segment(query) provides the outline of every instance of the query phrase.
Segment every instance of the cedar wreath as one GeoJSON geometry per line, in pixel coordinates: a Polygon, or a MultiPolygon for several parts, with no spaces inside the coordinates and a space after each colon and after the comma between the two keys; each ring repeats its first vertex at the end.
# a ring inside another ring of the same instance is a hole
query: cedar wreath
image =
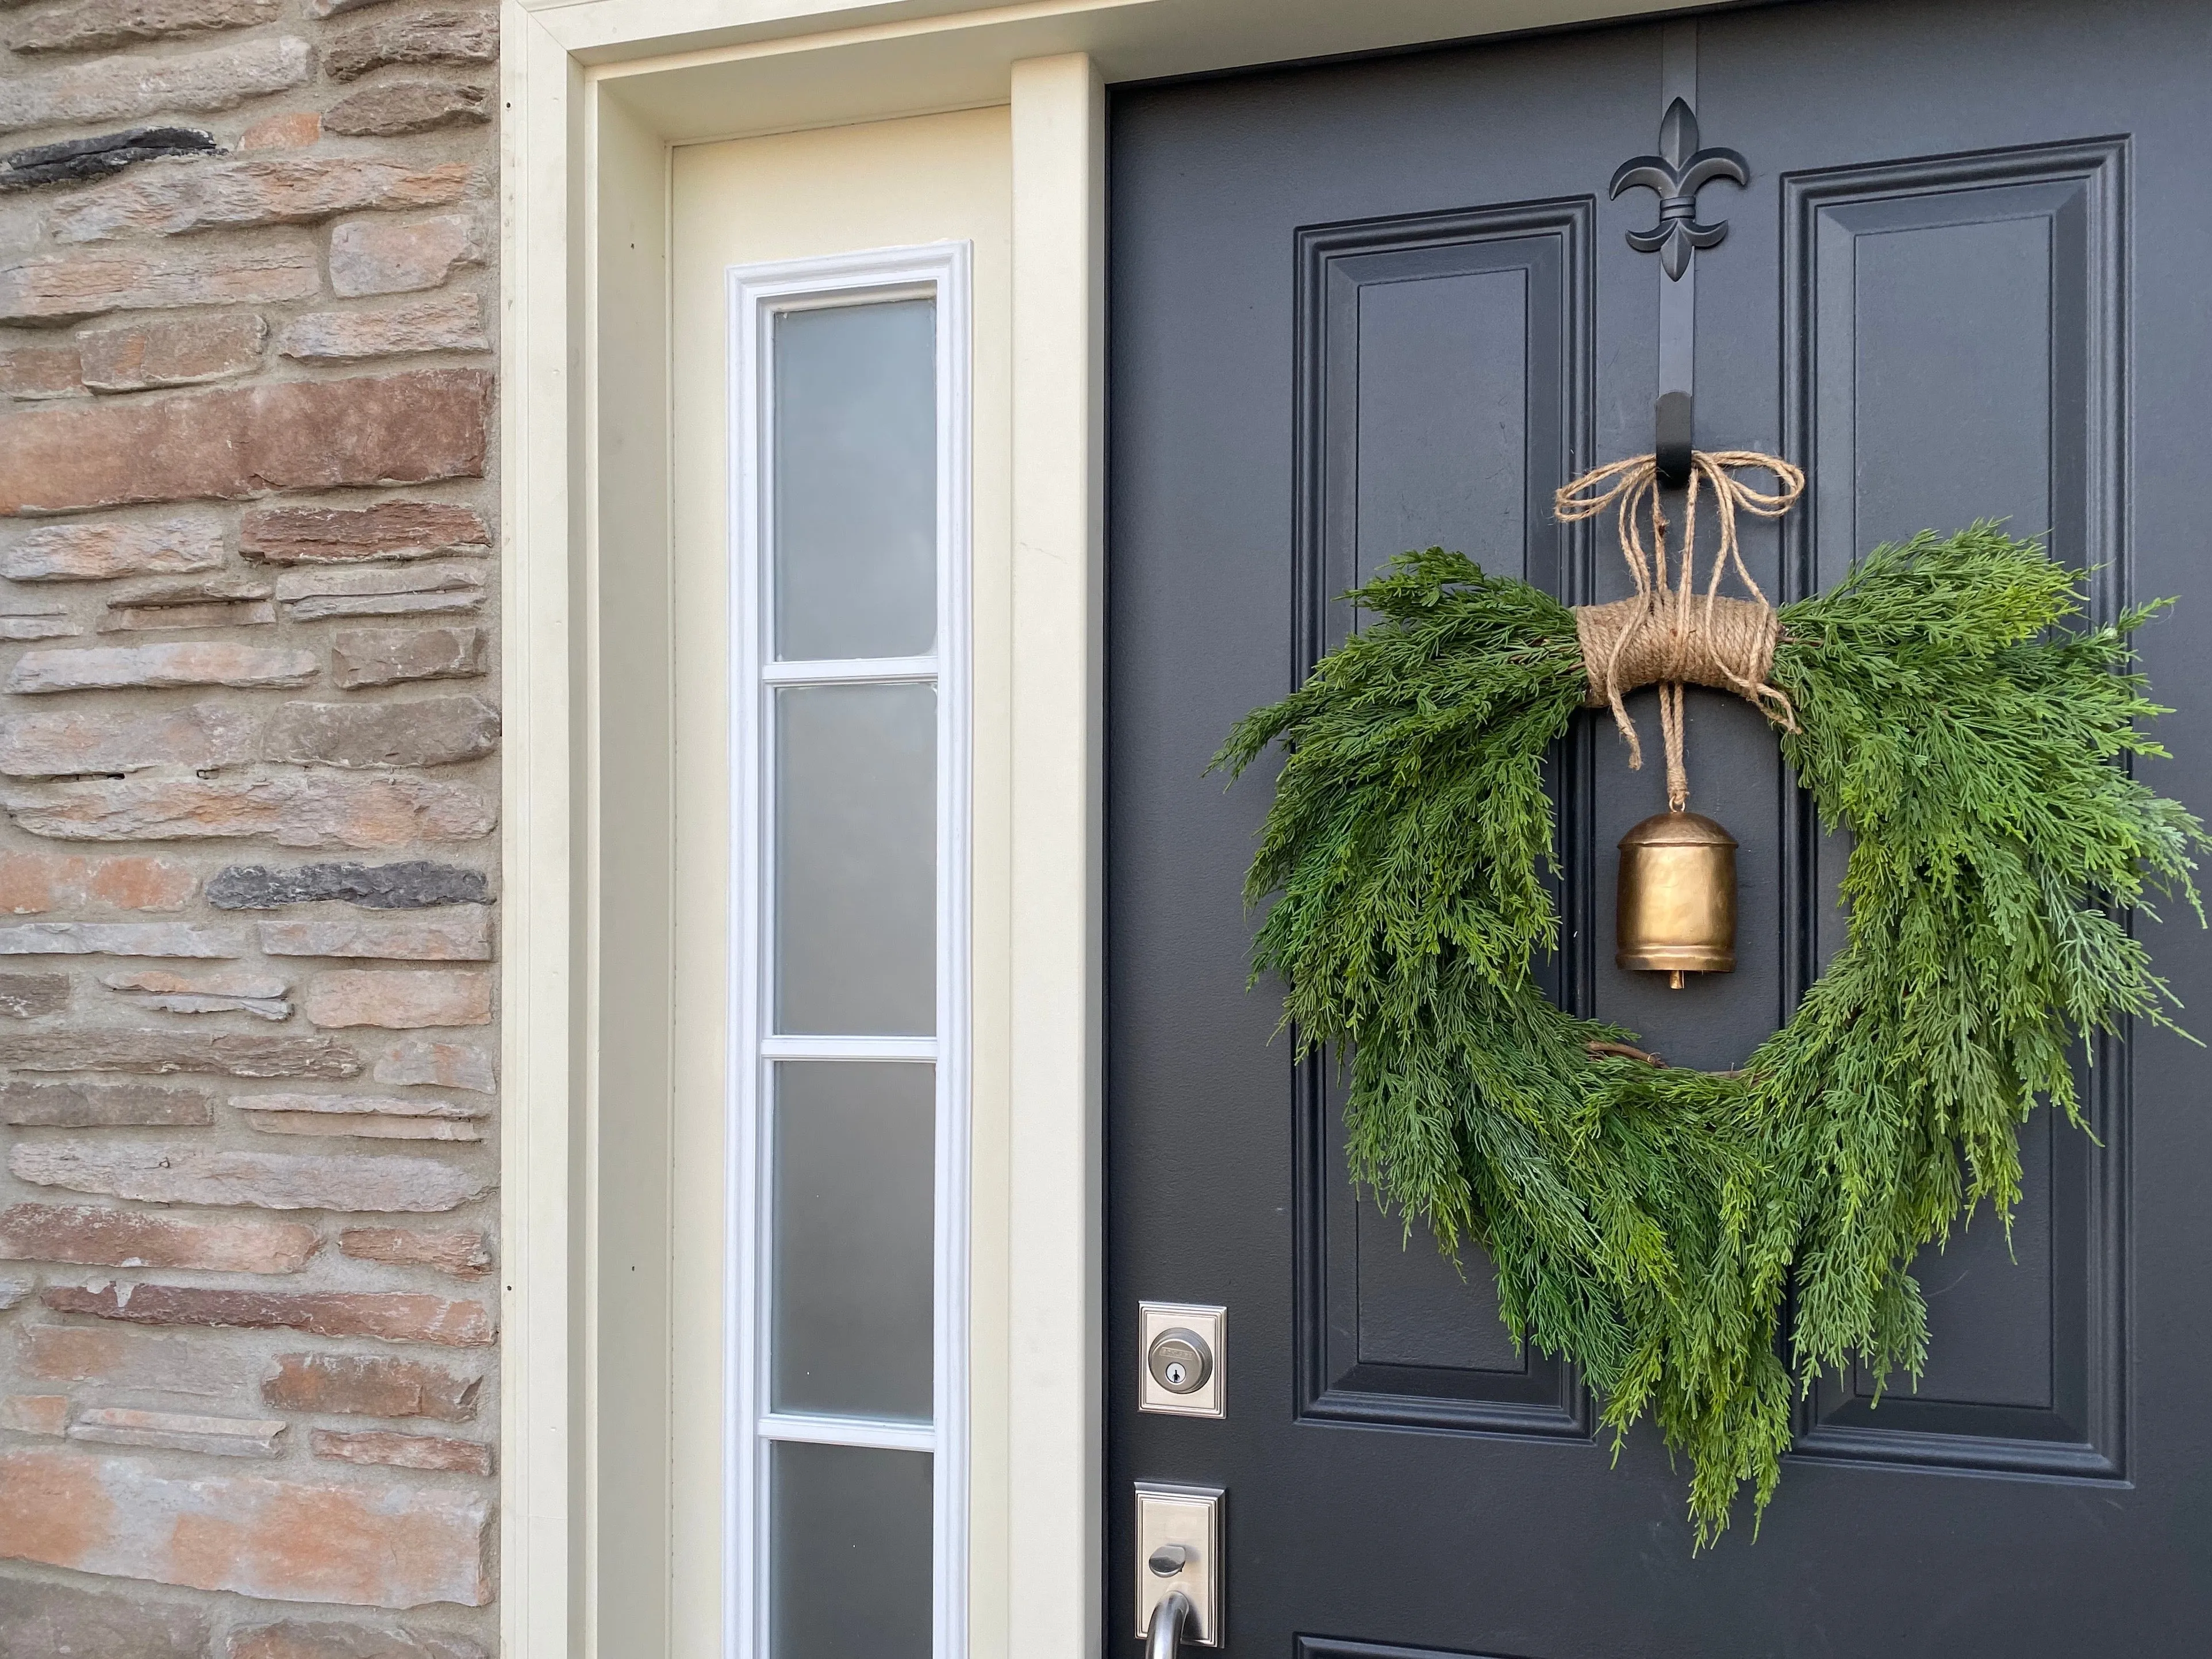
{"type": "Polygon", "coordinates": [[[1771,676],[1796,710],[1778,743],[1827,828],[1849,830],[1848,940],[1792,1017],[1733,1073],[1662,1068],[1596,1048],[1629,1034],[1559,1010],[1531,977],[1532,955],[1555,948],[1558,922],[1541,872],[1557,863],[1542,763],[1589,690],[1573,612],[1539,590],[1437,548],[1404,555],[1347,599],[1377,620],[1322,659],[1300,690],[1240,721],[1214,764],[1237,775],[1279,741],[1286,752],[1244,890],[1254,906],[1273,898],[1254,945],[1255,975],[1279,974],[1297,1049],[1349,1054],[1348,1148],[1354,1179],[1453,1254],[1468,1240],[1488,1252],[1510,1333],[1582,1368],[1618,1437],[1647,1410],[1692,1468],[1688,1507],[1702,1546],[1725,1527],[1739,1486],[1752,1483],[1755,1516],[1776,1491],[1795,1390],[1852,1361],[1918,1377],[1926,1352],[1925,1308],[1908,1263],[1984,1199],[2008,1228],[2021,1180],[2016,1130],[2040,1098],[2082,1127],[2071,1059],[2077,1038],[2166,1018],[2172,997],[2127,924],[2154,888],[2199,907],[2191,877],[2204,826],[2130,776],[2127,757],[2166,754],[2136,726],[2157,714],[2128,641],[2158,605],[2085,629],[2079,574],[1987,522],[1876,550],[1830,592],[1783,607],[1771,676]]]}

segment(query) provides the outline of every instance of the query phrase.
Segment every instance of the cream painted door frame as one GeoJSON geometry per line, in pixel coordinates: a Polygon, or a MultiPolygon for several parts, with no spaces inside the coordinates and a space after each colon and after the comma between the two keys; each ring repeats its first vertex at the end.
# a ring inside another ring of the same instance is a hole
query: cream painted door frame
{"type": "Polygon", "coordinates": [[[502,16],[502,680],[506,712],[502,933],[504,1042],[501,1608],[508,1659],[656,1652],[669,1620],[675,1330],[696,1315],[674,1298],[668,1194],[679,1153],[672,1123],[679,756],[672,668],[671,154],[675,145],[1000,104],[1011,106],[1010,538],[1002,960],[1006,1000],[1006,1222],[1004,1491],[974,1497],[1000,1512],[1003,1547],[971,1572],[975,1654],[1095,1654],[1106,1628],[1100,1601],[1100,927],[1104,83],[1458,38],[1654,9],[1610,0],[1051,0],[985,7],[949,0],[587,0],[530,7],[507,0],[502,16]]]}

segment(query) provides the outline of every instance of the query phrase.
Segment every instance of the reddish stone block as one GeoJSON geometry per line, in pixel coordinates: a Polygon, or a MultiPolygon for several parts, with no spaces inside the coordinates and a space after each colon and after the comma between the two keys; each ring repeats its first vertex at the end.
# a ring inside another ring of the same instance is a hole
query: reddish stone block
{"type": "Polygon", "coordinates": [[[111,1592],[87,1590],[71,1585],[37,1583],[17,1574],[0,1580],[0,1654],[6,1659],[206,1659],[210,1621],[205,1609],[151,1595],[141,1586],[111,1592]]]}
{"type": "Polygon", "coordinates": [[[0,1426],[21,1432],[59,1437],[67,1432],[70,1401],[66,1395],[11,1395],[0,1398],[0,1426]]]}
{"type": "Polygon", "coordinates": [[[441,1601],[479,1606],[492,1599],[486,1559],[491,1516],[489,1503],[477,1493],[358,1483],[337,1485],[235,1475],[172,1476],[140,1460],[88,1456],[64,1449],[21,1449],[0,1454],[0,1557],[262,1598],[405,1608],[441,1601]]]}
{"type": "Polygon", "coordinates": [[[323,489],[482,476],[488,440],[491,377],[483,369],[441,369],[320,381],[290,382],[192,394],[156,402],[59,406],[0,417],[0,514],[71,510],[134,502],[247,498],[284,489],[323,489]]]}
{"type": "MultiPolygon", "coordinates": [[[[135,246],[81,250],[30,257],[0,265],[0,319],[57,321],[112,312],[232,303],[254,304],[313,299],[320,293],[320,262],[314,246],[303,237],[247,246],[135,246]]],[[[117,67],[135,68],[140,60],[122,60],[117,67]]]]}
{"type": "Polygon", "coordinates": [[[79,1139],[19,1143],[9,1153],[8,1167],[18,1178],[38,1184],[152,1203],[247,1205],[272,1209],[331,1209],[368,1212],[438,1212],[483,1194],[490,1181],[447,1162],[414,1158],[282,1154],[184,1145],[79,1139]]]}
{"type": "Polygon", "coordinates": [[[101,985],[123,994],[136,1006],[160,1011],[191,1014],[246,1012],[275,1022],[289,1018],[292,1006],[283,999],[284,980],[242,968],[210,971],[184,972],[161,969],[131,969],[101,974],[101,985]]]}
{"type": "Polygon", "coordinates": [[[475,1044],[423,1039],[405,1039],[395,1043],[374,1060],[373,1077],[376,1082],[394,1085],[426,1085],[490,1095],[496,1091],[495,1068],[489,1051],[475,1044]]]}
{"type": "Polygon", "coordinates": [[[183,35],[254,26],[273,21],[278,14],[277,0],[81,0],[76,3],[33,15],[10,32],[9,43],[17,52],[86,52],[183,35]]]}
{"type": "Polygon", "coordinates": [[[340,1234],[340,1250],[348,1257],[387,1264],[429,1267],[457,1277],[480,1278],[490,1274],[495,1262],[487,1236],[477,1231],[435,1231],[388,1228],[348,1228],[340,1234]]]}
{"type": "Polygon", "coordinates": [[[17,1361],[24,1377],[48,1382],[84,1383],[218,1398],[239,1395],[247,1386],[252,1359],[211,1340],[123,1328],[33,1323],[16,1327],[17,1361]]]}
{"type": "Polygon", "coordinates": [[[258,364],[267,328],[258,314],[246,313],[147,322],[84,332],[77,337],[84,385],[97,392],[121,392],[218,380],[248,373],[258,364]]]}
{"type": "Polygon", "coordinates": [[[482,1130],[475,1124],[417,1115],[386,1115],[371,1113],[286,1112],[258,1110],[248,1119],[251,1128],[266,1133],[324,1138],[337,1137],[422,1141],[477,1142],[484,1139],[482,1130]]]}
{"type": "Polygon", "coordinates": [[[487,571],[477,562],[413,563],[404,567],[341,569],[297,568],[280,573],[275,583],[276,598],[293,621],[362,615],[386,615],[474,610],[482,605],[487,594],[487,571]]]}
{"type": "Polygon", "coordinates": [[[0,545],[0,575],[16,581],[104,580],[134,574],[176,574],[216,570],[224,562],[224,538],[221,526],[210,519],[191,516],[146,523],[90,521],[44,526],[0,545]]]}
{"type": "Polygon", "coordinates": [[[490,1023],[492,977],[487,974],[465,971],[337,970],[314,975],[307,984],[301,1005],[310,1022],[323,1027],[375,1026],[393,1029],[477,1025],[490,1023]]]}
{"type": "Polygon", "coordinates": [[[485,672],[485,640],[483,631],[472,627],[343,630],[332,635],[330,668],[333,684],[343,689],[356,689],[425,679],[478,677],[485,672]]]}
{"type": "Polygon", "coordinates": [[[492,1448],[485,1443],[447,1437],[413,1436],[387,1431],[346,1431],[315,1430],[310,1437],[313,1455],[324,1461],[488,1475],[492,1473],[492,1448]]]}
{"type": "Polygon", "coordinates": [[[431,961],[483,961],[491,958],[491,918],[483,907],[470,907],[399,918],[379,918],[340,915],[261,922],[258,928],[262,950],[266,955],[431,961]]]}
{"type": "Polygon", "coordinates": [[[449,1422],[470,1421],[476,1418],[483,1378],[460,1374],[430,1362],[394,1357],[296,1353],[278,1356],[276,1373],[262,1383],[262,1401],[273,1408],[305,1413],[370,1416],[391,1419],[422,1418],[449,1422]]]}
{"type": "Polygon", "coordinates": [[[318,507],[264,507],[247,510],[240,524],[240,550],[246,557],[276,563],[337,563],[382,559],[409,560],[456,552],[488,551],[490,534],[482,515],[471,508],[442,502],[399,500],[359,508],[318,507]]]}
{"type": "Polygon", "coordinates": [[[481,301],[476,294],[455,291],[372,308],[312,313],[295,319],[282,330],[276,343],[280,355],[297,361],[334,363],[433,352],[481,352],[491,346],[483,327],[481,301]]]}
{"type": "Polygon", "coordinates": [[[305,40],[283,35],[257,39],[197,52],[168,55],[110,54],[51,70],[0,77],[0,131],[122,120],[155,113],[211,112],[231,109],[256,97],[299,86],[313,76],[313,52],[305,40]]]}
{"type": "Polygon", "coordinates": [[[332,1338],[366,1337],[393,1342],[420,1342],[451,1346],[485,1346],[493,1343],[495,1329],[490,1311],[484,1304],[421,1294],[389,1292],[283,1292],[194,1287],[141,1283],[127,1286],[47,1286],[40,1298],[50,1310],[149,1325],[198,1325],[296,1330],[332,1338]]]}
{"type": "Polygon", "coordinates": [[[304,149],[314,143],[322,133],[319,113],[313,111],[294,111],[271,115],[252,124],[240,134],[236,148],[238,153],[304,149]]]}
{"type": "Polygon", "coordinates": [[[207,702],[181,707],[129,710],[76,707],[0,717],[0,773],[13,777],[47,777],[127,772],[163,766],[209,769],[242,763],[252,757],[261,725],[253,710],[227,702],[207,702]]]}
{"type": "Polygon", "coordinates": [[[0,346],[0,397],[39,399],[79,395],[84,389],[80,380],[77,355],[72,346],[42,343],[0,346]]]}
{"type": "Polygon", "coordinates": [[[470,213],[453,213],[415,222],[395,222],[384,215],[343,222],[332,229],[329,264],[334,292],[347,297],[422,290],[439,287],[460,265],[481,264],[489,249],[482,222],[470,213]]]}
{"type": "Polygon", "coordinates": [[[460,162],[421,167],[395,158],[319,155],[244,158],[135,172],[83,192],[52,211],[47,222],[54,240],[65,245],[140,234],[173,235],[215,228],[312,222],[349,212],[446,206],[461,198],[473,179],[473,169],[460,162]]]}
{"type": "Polygon", "coordinates": [[[45,921],[0,927],[0,956],[106,955],[210,959],[236,959],[245,955],[248,945],[243,934],[234,929],[204,927],[180,922],[100,922],[45,921]]]}
{"type": "Polygon", "coordinates": [[[0,1035],[0,1066],[35,1072],[118,1071],[144,1074],[203,1073],[256,1078],[312,1077],[341,1079],[359,1074],[362,1062],[353,1050],[331,1038],[263,1036],[227,1032],[212,1036],[167,1030],[88,1030],[72,1032],[43,1030],[0,1035]]]}
{"type": "Polygon", "coordinates": [[[0,1259],[137,1267],[187,1268],[252,1273],[292,1273],[302,1268],[320,1246],[316,1230],[302,1224],[234,1220],[197,1221],[94,1206],[19,1203],[0,1212],[0,1259]]]}
{"type": "Polygon", "coordinates": [[[69,1005],[72,982],[66,975],[36,975],[0,974],[0,1016],[16,1018],[33,1018],[62,1011],[69,1005]]]}
{"type": "Polygon", "coordinates": [[[410,776],[283,772],[269,775],[137,778],[75,781],[9,793],[1,799],[18,826],[34,835],[78,841],[130,841],[260,836],[289,847],[374,848],[404,846],[426,840],[472,839],[489,834],[496,823],[495,807],[487,792],[471,785],[438,782],[410,776]]]}
{"type": "Polygon", "coordinates": [[[375,69],[393,64],[489,64],[497,61],[498,27],[496,15],[488,9],[425,13],[353,28],[332,39],[324,52],[324,70],[332,81],[349,82],[375,69]]]}
{"type": "Polygon", "coordinates": [[[234,1628],[228,1640],[227,1659],[489,1659],[483,1647],[458,1637],[358,1625],[286,1620],[280,1624],[234,1628]]]}
{"type": "Polygon", "coordinates": [[[4,686],[10,694],[42,694],[86,690],[224,686],[248,689],[298,687],[313,679],[320,665],[307,650],[251,647],[230,641],[167,643],[132,647],[58,647],[25,652],[9,672],[4,686]]]}
{"type": "Polygon", "coordinates": [[[492,99],[487,86],[426,81],[391,82],[377,85],[344,98],[325,112],[323,125],[330,132],[362,137],[394,137],[457,125],[483,124],[492,118],[492,99]]]}
{"type": "Polygon", "coordinates": [[[116,1407],[95,1407],[82,1412],[66,1431],[70,1440],[94,1443],[193,1451],[217,1456],[276,1457],[288,1425],[278,1419],[250,1419],[116,1407]]]}
{"type": "Polygon", "coordinates": [[[213,1097],[204,1090],[168,1088],[136,1084],[40,1083],[12,1079],[0,1085],[0,1122],[13,1126],[73,1127],[204,1126],[213,1121],[213,1097]]]}
{"type": "MultiPolygon", "coordinates": [[[[388,702],[287,703],[272,717],[262,743],[264,759],[353,769],[428,768],[462,763],[491,754],[499,744],[499,712],[480,697],[450,696],[388,702]]],[[[298,951],[301,954],[366,955],[461,955],[444,952],[298,951]]]]}
{"type": "Polygon", "coordinates": [[[234,1096],[229,1102],[234,1110],[330,1117],[371,1115],[454,1120],[477,1119],[489,1115],[489,1103],[445,1100],[418,1095],[398,1097],[369,1095],[352,1092],[285,1092],[234,1096]]]}

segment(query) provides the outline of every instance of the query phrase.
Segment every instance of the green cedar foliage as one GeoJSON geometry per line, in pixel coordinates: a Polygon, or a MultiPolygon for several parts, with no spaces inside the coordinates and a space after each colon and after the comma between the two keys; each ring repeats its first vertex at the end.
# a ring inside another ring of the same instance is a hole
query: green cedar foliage
{"type": "Polygon", "coordinates": [[[1255,946],[1255,974],[1279,974],[1298,1049],[1349,1056],[1348,1145],[1354,1178],[1451,1252],[1472,1240],[1495,1262],[1502,1316],[1515,1337],[1580,1365],[1618,1435],[1647,1411],[1692,1466],[1690,1510],[1701,1544],[1717,1534],[1743,1482],[1761,1510],[1776,1489],[1795,1389],[1855,1360],[1917,1376],[1926,1349],[1925,1310],[1907,1265],[1984,1198],[2007,1225],[2021,1191],[2016,1129],[2040,1097],[2081,1122],[2071,1061],[2078,1037],[2163,1018],[2168,996],[2124,922],[2154,887],[2197,903],[2190,874],[2203,827],[2115,763],[2163,751],[2136,728],[2156,714],[2126,642],[2149,609],[2084,630],[2077,574],[1990,524],[1876,550],[1832,592],[1786,607],[1771,675],[1797,711],[1780,745],[1827,826],[1850,831],[1848,941],[1790,1020],[1731,1074],[1656,1068],[1589,1048],[1629,1034],[1559,1011],[1532,979],[1531,957],[1556,948],[1558,921],[1543,879],[1556,860],[1543,757],[1567,730],[1587,691],[1572,613],[1547,595],[1438,549],[1404,555],[1350,599],[1376,620],[1322,661],[1300,690],[1239,722],[1215,763],[1239,773],[1278,742],[1287,751],[1245,893],[1268,908],[1255,946]]]}

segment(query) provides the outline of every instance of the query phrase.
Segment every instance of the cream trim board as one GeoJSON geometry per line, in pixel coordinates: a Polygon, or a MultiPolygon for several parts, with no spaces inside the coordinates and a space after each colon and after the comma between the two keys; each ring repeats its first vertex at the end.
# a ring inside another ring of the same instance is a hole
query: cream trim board
{"type": "Polygon", "coordinates": [[[729,931],[729,1169],[726,1200],[732,1266],[726,1277],[726,1651],[734,1659],[770,1653],[769,1472],[775,1443],[793,1441],[932,1452],[933,1650],[942,1659],[965,1654],[967,1626],[969,1067],[969,577],[972,544],[971,248],[956,242],[732,267],[728,273],[731,805],[733,870],[729,931]],[[829,684],[927,682],[936,685],[936,1034],[930,1040],[771,1036],[766,959],[774,930],[767,781],[774,762],[769,708],[777,686],[804,678],[806,665],[783,663],[771,674],[768,598],[772,565],[774,322],[792,311],[921,297],[934,301],[937,508],[936,648],[929,657],[822,665],[829,684]],[[777,1413],[769,1409],[770,1301],[763,1278],[774,1230],[769,1161],[773,1066],[779,1059],[927,1060],[934,1070],[933,1418],[927,1426],[777,1413]]]}
{"type": "Polygon", "coordinates": [[[1017,64],[1012,76],[1013,344],[1012,890],[1011,1067],[1015,1111],[1011,1152],[1009,1316],[1013,1384],[1009,1402],[1009,1650],[1018,1656],[1095,1654],[1103,1634],[1103,1082],[1104,95],[1095,64],[1076,54],[1017,64]]]}
{"type": "Polygon", "coordinates": [[[580,1650],[589,1513],[580,1439],[590,1420],[578,1397],[589,1328],[577,1319],[583,1269],[576,1161],[592,1020],[580,974],[588,959],[580,913],[586,901],[573,834],[589,814],[574,761],[580,734],[573,661],[582,528],[576,517],[586,469],[572,444],[578,336],[571,297],[586,243],[576,215],[585,151],[574,123],[584,105],[582,66],[511,0],[501,11],[502,183],[501,289],[501,679],[503,706],[501,923],[501,1277],[500,1617],[505,1654],[563,1656],[580,1650]]]}
{"type": "Polygon", "coordinates": [[[742,100],[727,104],[697,136],[731,136],[969,106],[985,98],[975,69],[1074,51],[1088,52],[1110,82],[1444,42],[1622,16],[1653,15],[1704,0],[1340,0],[1293,4],[1279,0],[528,0],[534,15],[585,63],[659,76],[735,66],[761,107],[757,116],[742,100]],[[834,82],[788,61],[835,52],[847,58],[834,82]]]}

